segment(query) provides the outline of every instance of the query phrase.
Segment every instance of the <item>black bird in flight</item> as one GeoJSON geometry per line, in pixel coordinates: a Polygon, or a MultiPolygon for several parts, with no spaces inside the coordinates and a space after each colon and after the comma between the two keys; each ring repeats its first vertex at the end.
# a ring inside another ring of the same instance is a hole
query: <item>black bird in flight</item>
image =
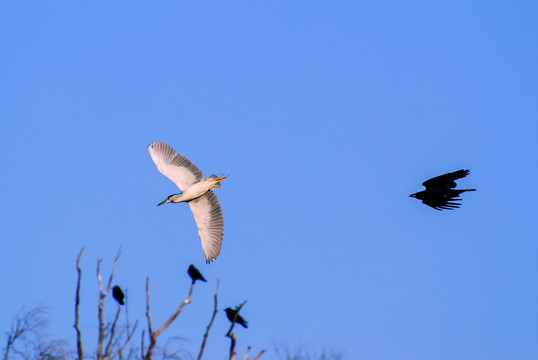
{"type": "Polygon", "coordinates": [[[206,280],[198,270],[192,265],[190,265],[188,269],[188,274],[191,278],[192,280],[193,285],[197,279],[205,282],[207,282],[206,280]]]}
{"type": "Polygon", "coordinates": [[[112,295],[115,300],[121,305],[124,305],[124,294],[119,286],[115,285],[112,289],[113,290],[112,295]]]}
{"type": "Polygon", "coordinates": [[[457,185],[455,181],[468,175],[471,171],[462,169],[454,172],[444,174],[430,179],[421,184],[427,188],[422,191],[412,194],[409,196],[419,199],[425,204],[437,210],[441,210],[445,209],[450,210],[460,207],[461,203],[457,201],[461,201],[460,194],[467,191],[476,191],[476,189],[454,189],[457,185]]]}
{"type": "Polygon", "coordinates": [[[227,318],[229,319],[229,321],[233,323],[235,317],[235,322],[241,325],[245,328],[248,328],[247,323],[238,313],[237,310],[235,310],[230,308],[226,308],[225,310],[227,318]],[[237,313],[237,317],[236,315],[237,313]]]}

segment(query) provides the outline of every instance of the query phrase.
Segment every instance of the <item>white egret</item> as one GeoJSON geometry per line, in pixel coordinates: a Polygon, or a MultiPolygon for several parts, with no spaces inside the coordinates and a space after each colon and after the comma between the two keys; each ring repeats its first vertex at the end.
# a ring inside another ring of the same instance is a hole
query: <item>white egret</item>
{"type": "Polygon", "coordinates": [[[216,196],[210,189],[221,187],[220,182],[228,176],[213,175],[204,177],[198,167],[185,157],[179,154],[169,145],[159,140],[147,146],[151,157],[160,172],[174,182],[182,193],[168,196],[165,200],[158,204],[187,202],[194,217],[207,263],[211,262],[219,255],[222,243],[224,222],[220,205],[216,196]]]}

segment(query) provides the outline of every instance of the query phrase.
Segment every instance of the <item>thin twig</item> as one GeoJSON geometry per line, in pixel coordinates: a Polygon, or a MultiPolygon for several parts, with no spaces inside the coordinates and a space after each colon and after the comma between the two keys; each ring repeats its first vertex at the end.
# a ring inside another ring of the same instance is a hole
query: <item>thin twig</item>
{"type": "Polygon", "coordinates": [[[187,298],[182,302],[177,311],[171,315],[169,319],[160,327],[154,332],[152,331],[151,316],[150,308],[149,283],[149,279],[148,277],[146,285],[147,304],[146,311],[146,315],[148,319],[148,326],[149,330],[150,342],[147,352],[144,358],[146,360],[151,360],[153,352],[158,337],[177,317],[181,312],[185,306],[191,302],[191,298],[194,287],[194,281],[191,285],[187,298]]]}
{"type": "Polygon", "coordinates": [[[121,305],[118,303],[117,305],[118,307],[114,320],[112,324],[109,338],[105,351],[104,358],[109,360],[110,356],[110,352],[114,337],[115,333],[115,329],[117,322],[119,318],[119,315],[121,311],[121,305]]]}
{"type": "MultiPolygon", "coordinates": [[[[248,360],[248,356],[251,350],[251,346],[249,345],[245,354],[243,354],[243,360],[248,360]]],[[[265,350],[261,350],[260,353],[252,360],[259,360],[264,353],[267,351],[265,350]]]]}
{"type": "Polygon", "coordinates": [[[107,295],[110,290],[113,278],[118,261],[121,254],[121,248],[120,248],[116,257],[114,261],[112,270],[110,275],[106,293],[107,293],[107,295]]]}
{"type": "Polygon", "coordinates": [[[211,327],[215,319],[216,315],[218,311],[217,307],[218,299],[219,283],[220,279],[217,279],[217,284],[215,293],[214,298],[214,308],[212,316],[210,321],[206,329],[201,346],[199,354],[196,360],[200,360],[202,357],[203,353],[209,333],[211,327]]]}
{"type": "Polygon", "coordinates": [[[190,290],[188,294],[188,296],[183,302],[175,313],[171,315],[171,316],[160,328],[156,330],[154,334],[155,338],[171,324],[177,317],[181,312],[183,310],[184,306],[190,303],[191,302],[191,298],[194,286],[194,284],[191,284],[190,290]]]}
{"type": "MultiPolygon", "coordinates": [[[[137,327],[138,321],[137,319],[134,326],[129,333],[129,327],[127,327],[127,332],[128,330],[127,337],[127,338],[125,342],[116,352],[111,358],[114,358],[118,356],[119,355],[121,355],[126,346],[130,341],[137,327]]],[[[144,336],[144,335],[145,334],[141,335],[144,336]]]]}
{"type": "Polygon", "coordinates": [[[82,334],[79,325],[79,309],[80,299],[81,277],[81,273],[80,262],[82,254],[84,250],[84,247],[82,247],[78,255],[76,264],[77,274],[76,296],[75,303],[75,322],[74,327],[76,331],[77,337],[77,348],[78,360],[83,360],[82,334]]]}
{"type": "Polygon", "coordinates": [[[127,345],[130,341],[137,327],[138,321],[139,320],[136,320],[134,325],[132,329],[131,329],[130,325],[129,316],[129,298],[128,294],[126,294],[127,302],[126,300],[125,306],[126,328],[127,337],[125,341],[118,349],[111,358],[113,359],[119,356],[121,360],[123,351],[127,345]]]}

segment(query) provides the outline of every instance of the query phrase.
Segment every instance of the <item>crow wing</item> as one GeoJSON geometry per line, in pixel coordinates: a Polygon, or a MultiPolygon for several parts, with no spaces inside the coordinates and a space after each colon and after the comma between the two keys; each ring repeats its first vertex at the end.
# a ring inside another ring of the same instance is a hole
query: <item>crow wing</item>
{"type": "Polygon", "coordinates": [[[455,188],[457,185],[455,180],[462,178],[468,175],[471,171],[462,169],[460,170],[438,176],[425,181],[422,185],[427,188],[448,189],[455,188]]]}
{"type": "Polygon", "coordinates": [[[461,201],[461,198],[449,198],[448,200],[432,199],[425,199],[421,202],[437,210],[452,210],[456,208],[458,208],[462,205],[457,201],[461,201]]]}

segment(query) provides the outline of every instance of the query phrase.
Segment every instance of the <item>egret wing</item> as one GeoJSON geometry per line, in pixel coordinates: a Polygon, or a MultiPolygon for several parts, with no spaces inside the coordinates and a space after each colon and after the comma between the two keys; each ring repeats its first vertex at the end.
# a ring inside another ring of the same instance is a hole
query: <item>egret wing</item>
{"type": "Polygon", "coordinates": [[[209,191],[207,193],[195,199],[188,202],[198,228],[198,232],[200,237],[203,250],[208,264],[212,261],[219,255],[222,244],[223,232],[223,226],[224,222],[220,205],[216,196],[213,192],[209,191]]]}
{"type": "Polygon", "coordinates": [[[453,188],[457,186],[455,180],[466,176],[471,172],[468,170],[462,170],[464,169],[444,174],[430,179],[421,184],[427,188],[434,188],[449,189],[453,188]]]}
{"type": "Polygon", "coordinates": [[[156,141],[148,146],[148,150],[152,159],[160,172],[174,182],[182,192],[194,183],[196,183],[202,179],[202,173],[197,166],[184,156],[177,153],[172,147],[165,143],[160,141],[156,141]]]}

